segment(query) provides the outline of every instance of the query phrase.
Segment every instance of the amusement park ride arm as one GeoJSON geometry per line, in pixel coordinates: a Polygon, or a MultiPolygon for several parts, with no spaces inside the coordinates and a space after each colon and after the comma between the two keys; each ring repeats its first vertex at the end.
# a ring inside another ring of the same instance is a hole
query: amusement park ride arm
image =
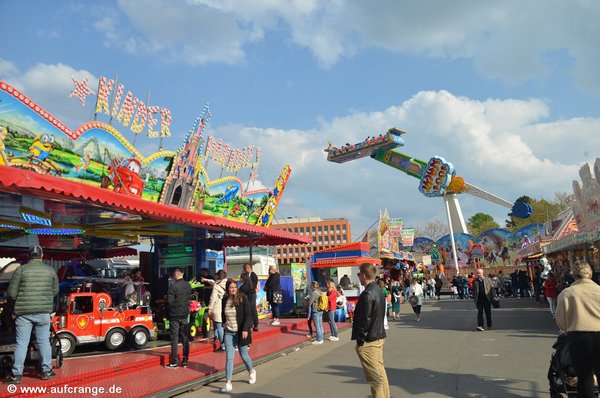
{"type": "Polygon", "coordinates": [[[368,156],[376,160],[401,171],[420,180],[419,191],[429,197],[442,197],[447,194],[467,193],[493,203],[509,208],[515,217],[526,218],[530,216],[531,210],[530,205],[519,201],[512,203],[506,200],[465,182],[463,178],[456,175],[453,165],[441,157],[435,156],[426,162],[392,150],[394,148],[405,145],[401,135],[406,133],[396,128],[390,128],[387,132],[376,137],[369,137],[363,141],[353,145],[347,144],[339,148],[335,147],[330,143],[329,147],[324,150],[328,152],[327,161],[342,163],[368,156]]]}

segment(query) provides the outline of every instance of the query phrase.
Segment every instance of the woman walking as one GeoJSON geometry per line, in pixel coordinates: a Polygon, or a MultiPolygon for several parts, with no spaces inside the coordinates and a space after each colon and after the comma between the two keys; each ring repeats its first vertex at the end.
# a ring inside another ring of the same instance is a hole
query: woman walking
{"type": "Polygon", "coordinates": [[[543,284],[543,293],[547,300],[549,304],[551,315],[555,318],[556,305],[557,295],[558,297],[557,288],[557,282],[554,276],[554,272],[549,272],[546,279],[543,284]]]}
{"type": "Polygon", "coordinates": [[[423,290],[419,280],[417,279],[413,279],[412,284],[410,288],[409,295],[409,302],[411,305],[416,316],[416,321],[419,322],[420,320],[421,307],[423,302],[423,290]]]}
{"type": "Polygon", "coordinates": [[[227,294],[222,298],[222,317],[224,328],[224,336],[226,355],[226,385],[220,390],[223,392],[232,392],[233,361],[234,362],[235,349],[237,346],[241,358],[244,363],[249,374],[248,384],[254,384],[256,381],[256,372],[252,365],[252,361],[249,355],[249,346],[252,341],[251,336],[251,331],[253,324],[251,305],[245,294],[238,290],[236,280],[228,279],[226,285],[226,290],[227,294]]]}
{"type": "Polygon", "coordinates": [[[400,306],[402,298],[402,293],[400,287],[400,285],[398,281],[394,281],[392,287],[392,315],[394,320],[395,320],[399,319],[400,311],[400,306]]]}
{"type": "Polygon", "coordinates": [[[276,326],[280,326],[279,317],[279,309],[278,307],[282,302],[283,297],[280,282],[280,275],[276,266],[272,265],[269,268],[269,276],[265,284],[264,291],[266,291],[267,300],[271,306],[272,316],[273,322],[272,320],[271,325],[276,326]]]}

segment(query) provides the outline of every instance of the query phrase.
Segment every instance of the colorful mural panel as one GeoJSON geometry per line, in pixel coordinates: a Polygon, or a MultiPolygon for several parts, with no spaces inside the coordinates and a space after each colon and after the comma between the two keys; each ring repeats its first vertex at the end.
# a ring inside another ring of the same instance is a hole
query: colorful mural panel
{"type": "MultiPolygon", "coordinates": [[[[260,149],[252,145],[240,150],[212,137],[203,137],[203,131],[210,117],[207,105],[178,151],[159,151],[145,157],[114,125],[100,121],[88,121],[73,131],[31,99],[8,84],[0,81],[0,165],[21,168],[111,190],[125,195],[246,223],[269,226],[292,169],[288,166],[284,167],[272,188],[249,191],[247,187],[255,180],[260,159],[260,149]],[[221,166],[219,178],[211,179],[205,169],[209,160],[221,166]],[[244,183],[237,175],[243,167],[250,168],[248,181],[244,183]],[[222,176],[224,171],[235,174],[222,176]]],[[[100,80],[95,108],[98,116],[106,116],[125,127],[136,136],[146,130],[148,137],[162,137],[170,137],[171,112],[166,108],[145,104],[129,92],[124,96],[124,86],[102,76],[100,80]]],[[[72,78],[76,86],[70,96],[78,98],[85,107],[85,97],[93,94],[86,82],[72,78]]]]}

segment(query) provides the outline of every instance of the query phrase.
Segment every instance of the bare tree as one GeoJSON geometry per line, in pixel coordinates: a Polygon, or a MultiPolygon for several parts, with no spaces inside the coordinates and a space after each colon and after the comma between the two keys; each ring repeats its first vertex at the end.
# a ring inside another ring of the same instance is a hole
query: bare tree
{"type": "Polygon", "coordinates": [[[572,196],[568,194],[564,191],[558,191],[554,193],[554,198],[555,198],[554,202],[559,205],[561,210],[564,210],[570,207],[571,197],[572,196]]]}
{"type": "Polygon", "coordinates": [[[449,229],[448,224],[436,218],[433,222],[428,222],[423,226],[417,226],[415,229],[415,237],[426,237],[432,239],[434,242],[446,235],[449,234],[449,229]]]}

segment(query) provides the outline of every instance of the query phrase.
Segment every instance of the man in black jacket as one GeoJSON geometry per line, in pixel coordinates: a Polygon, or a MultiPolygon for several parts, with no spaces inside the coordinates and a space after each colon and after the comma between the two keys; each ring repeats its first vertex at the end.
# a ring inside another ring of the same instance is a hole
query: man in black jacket
{"type": "Polygon", "coordinates": [[[253,331],[257,332],[259,325],[258,314],[256,306],[257,293],[259,285],[258,276],[253,271],[252,265],[246,262],[243,266],[241,277],[245,275],[249,276],[252,286],[249,287],[247,295],[248,299],[251,304],[252,315],[253,325],[253,331]]]}
{"type": "Polygon", "coordinates": [[[390,398],[389,385],[384,365],[383,354],[384,340],[386,336],[384,328],[384,319],[386,308],[386,300],[383,292],[375,281],[377,270],[375,265],[367,263],[360,264],[358,276],[361,285],[365,287],[359,298],[354,314],[351,339],[357,341],[356,350],[367,380],[371,386],[371,393],[374,398],[390,398]]]}
{"type": "Polygon", "coordinates": [[[189,304],[191,293],[191,288],[188,282],[183,279],[183,270],[179,268],[175,268],[173,272],[173,280],[168,289],[167,297],[167,301],[169,309],[169,331],[171,343],[171,352],[170,363],[164,367],[169,368],[178,368],[180,365],[178,353],[178,340],[181,339],[183,348],[183,357],[181,363],[182,367],[188,367],[189,347],[189,327],[188,322],[189,308],[189,304]]]}

